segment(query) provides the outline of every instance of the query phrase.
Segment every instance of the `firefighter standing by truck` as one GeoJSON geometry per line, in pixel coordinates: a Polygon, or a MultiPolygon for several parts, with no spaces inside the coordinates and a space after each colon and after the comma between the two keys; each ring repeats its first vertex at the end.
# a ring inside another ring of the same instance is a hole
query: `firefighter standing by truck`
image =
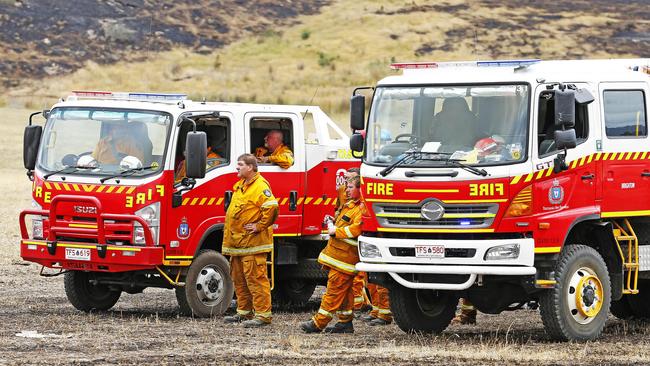
{"type": "Polygon", "coordinates": [[[349,199],[340,211],[334,221],[328,220],[328,231],[331,237],[326,247],[319,256],[318,261],[329,269],[327,288],[318,311],[311,320],[301,323],[301,329],[307,333],[316,333],[324,330],[329,333],[354,333],[352,321],[354,317],[353,312],[354,297],[352,289],[354,278],[357,273],[355,265],[359,260],[357,246],[357,238],[361,232],[362,216],[365,209],[360,196],[360,178],[357,176],[348,180],[347,187],[347,195],[349,199]],[[333,317],[335,312],[338,317],[338,322],[332,327],[325,328],[333,317]]]}
{"type": "Polygon", "coordinates": [[[233,323],[243,322],[245,327],[258,327],[270,324],[272,318],[270,285],[267,273],[267,254],[273,250],[273,230],[272,226],[278,214],[278,203],[271,191],[269,184],[257,171],[257,162],[255,156],[247,153],[238,157],[237,168],[239,180],[233,187],[233,195],[226,214],[223,243],[223,254],[230,256],[231,275],[233,280],[237,299],[237,313],[232,316],[225,317],[224,322],[233,323]]]}

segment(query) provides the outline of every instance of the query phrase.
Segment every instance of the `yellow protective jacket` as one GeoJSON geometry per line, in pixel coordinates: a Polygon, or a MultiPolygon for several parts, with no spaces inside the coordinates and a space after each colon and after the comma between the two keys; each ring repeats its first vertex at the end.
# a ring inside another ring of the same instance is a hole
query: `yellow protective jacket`
{"type": "Polygon", "coordinates": [[[136,156],[144,165],[144,154],[143,149],[139,147],[136,141],[130,137],[119,138],[113,137],[105,137],[100,140],[92,153],[92,157],[101,164],[119,164],[121,159],[119,154],[124,154],[127,156],[136,156]]]}
{"type": "Polygon", "coordinates": [[[269,184],[258,172],[247,184],[243,178],[233,186],[233,195],[226,214],[222,252],[226,255],[241,256],[269,252],[273,249],[273,229],[272,225],[278,216],[278,203],[271,191],[269,184]],[[243,228],[249,223],[257,223],[259,232],[253,234],[243,228]]]}
{"type": "Polygon", "coordinates": [[[357,237],[361,234],[362,215],[365,209],[363,203],[359,200],[353,201],[351,200],[346,203],[337,216],[335,221],[336,231],[335,235],[330,238],[326,247],[319,255],[318,260],[322,265],[350,274],[355,274],[358,272],[355,268],[356,263],[359,262],[357,237]]]}
{"type": "Polygon", "coordinates": [[[293,165],[294,161],[293,153],[289,147],[283,144],[279,145],[275,151],[269,155],[269,150],[264,147],[258,147],[255,152],[255,156],[258,157],[268,156],[270,162],[276,164],[282,168],[286,169],[293,165]]]}

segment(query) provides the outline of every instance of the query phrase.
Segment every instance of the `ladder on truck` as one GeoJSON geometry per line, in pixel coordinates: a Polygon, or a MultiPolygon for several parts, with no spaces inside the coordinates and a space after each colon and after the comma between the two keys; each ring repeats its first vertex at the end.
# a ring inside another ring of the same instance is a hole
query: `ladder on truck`
{"type": "Polygon", "coordinates": [[[619,254],[622,261],[626,279],[624,283],[623,294],[637,294],[639,291],[637,287],[638,283],[639,261],[639,256],[638,239],[628,219],[624,219],[621,221],[613,220],[613,232],[619,254]]]}

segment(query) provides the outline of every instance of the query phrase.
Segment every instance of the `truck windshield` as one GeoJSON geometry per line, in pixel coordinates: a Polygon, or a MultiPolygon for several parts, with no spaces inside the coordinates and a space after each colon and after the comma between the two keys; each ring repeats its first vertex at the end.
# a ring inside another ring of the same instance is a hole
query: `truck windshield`
{"type": "Polygon", "coordinates": [[[46,125],[40,149],[38,167],[49,173],[56,172],[85,175],[112,175],[128,172],[128,176],[138,176],[149,175],[162,169],[167,138],[172,119],[170,114],[162,112],[119,109],[94,108],[57,108],[52,110],[46,125]]]}
{"type": "MultiPolygon", "coordinates": [[[[451,159],[471,165],[496,165],[520,162],[526,159],[529,110],[529,86],[524,84],[510,85],[459,85],[451,86],[377,87],[372,105],[367,131],[366,162],[375,165],[388,165],[398,160],[408,151],[435,152],[442,153],[451,159]]],[[[406,166],[436,166],[443,165],[442,159],[412,159],[406,166]]]]}

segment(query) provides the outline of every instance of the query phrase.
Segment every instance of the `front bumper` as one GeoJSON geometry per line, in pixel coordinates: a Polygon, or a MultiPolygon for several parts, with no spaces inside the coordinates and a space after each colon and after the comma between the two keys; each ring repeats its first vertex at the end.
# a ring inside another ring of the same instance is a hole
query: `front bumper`
{"type": "Polygon", "coordinates": [[[356,266],[358,271],[388,273],[395,281],[406,287],[416,289],[451,290],[463,290],[472,286],[479,275],[514,276],[522,276],[533,275],[537,272],[534,263],[534,242],[533,238],[478,240],[445,240],[411,239],[380,238],[360,236],[359,245],[363,242],[377,246],[382,257],[364,257],[360,255],[360,261],[356,266]],[[445,249],[473,251],[473,255],[465,257],[419,258],[414,255],[396,255],[397,251],[404,252],[403,248],[413,248],[417,245],[434,245],[443,245],[445,249]],[[416,282],[405,278],[398,274],[423,274],[468,275],[467,281],[461,283],[444,283],[416,282]],[[519,244],[520,251],[518,258],[497,260],[484,260],[485,254],[490,248],[507,244],[519,244]]]}

